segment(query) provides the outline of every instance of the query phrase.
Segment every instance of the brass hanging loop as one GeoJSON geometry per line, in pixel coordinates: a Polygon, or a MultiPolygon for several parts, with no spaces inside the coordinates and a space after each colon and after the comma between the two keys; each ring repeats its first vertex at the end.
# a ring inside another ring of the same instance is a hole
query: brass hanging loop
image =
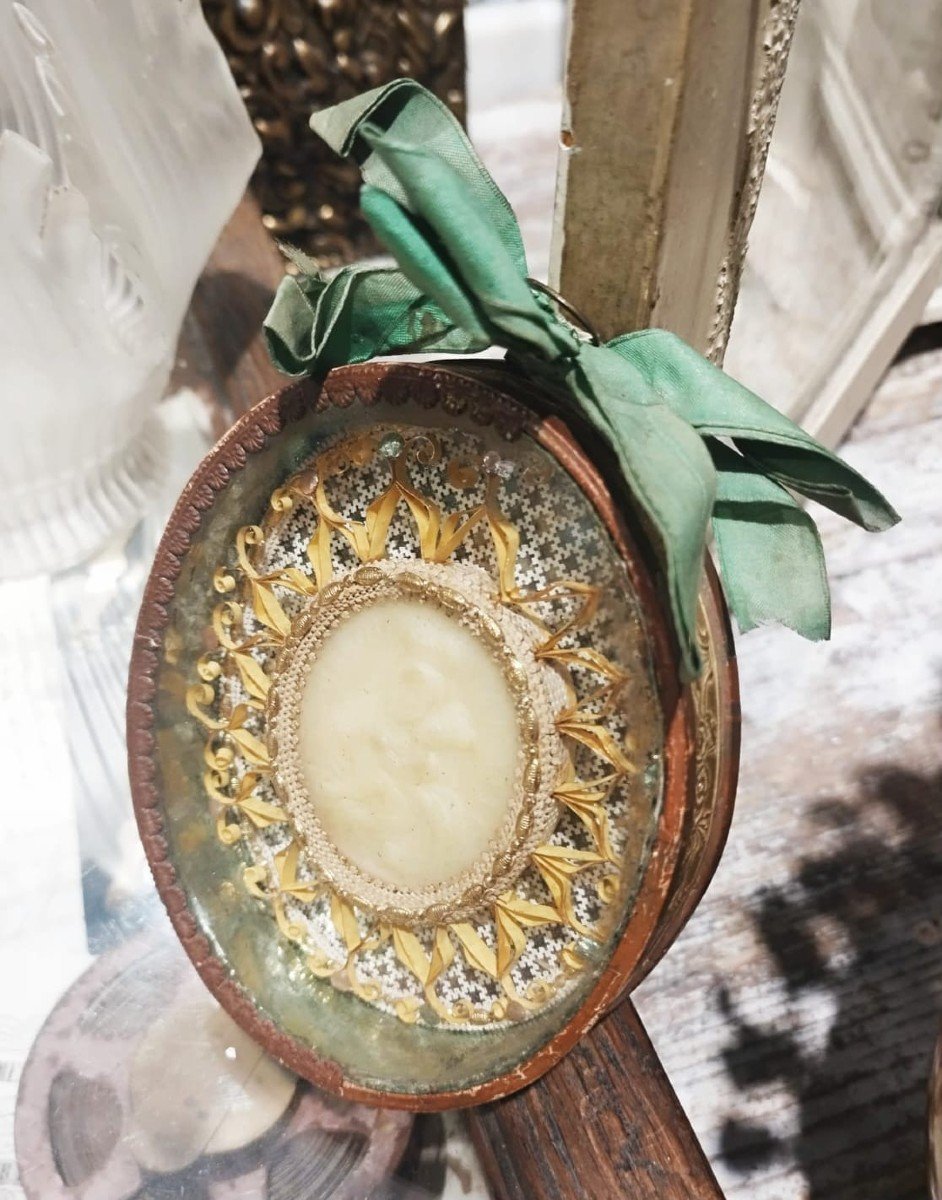
{"type": "Polygon", "coordinates": [[[549,285],[532,277],[527,277],[526,281],[531,287],[550,298],[553,302],[573,324],[588,334],[592,342],[596,345],[601,345],[601,338],[594,326],[574,305],[567,300],[557,291],[549,285]]]}

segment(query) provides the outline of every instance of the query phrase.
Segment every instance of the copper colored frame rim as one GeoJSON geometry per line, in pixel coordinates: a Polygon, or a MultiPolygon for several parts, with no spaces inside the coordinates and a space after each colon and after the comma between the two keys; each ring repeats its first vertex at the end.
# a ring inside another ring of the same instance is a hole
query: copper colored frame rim
{"type": "Polygon", "coordinates": [[[654,969],[690,919],[708,888],[724,850],[732,821],[740,765],[741,723],[739,680],[734,641],[729,612],[716,570],[707,559],[706,583],[713,601],[713,612],[717,619],[714,632],[718,671],[719,711],[725,713],[726,719],[718,733],[717,760],[719,768],[714,787],[714,801],[709,828],[688,886],[681,895],[672,890],[660,922],[629,981],[626,991],[631,992],[654,969]]]}
{"type": "MultiPolygon", "coordinates": [[[[678,692],[676,655],[670,630],[657,602],[654,586],[600,477],[561,422],[533,420],[530,433],[555,454],[585,492],[622,553],[651,628],[658,690],[665,716],[665,774],[662,816],[630,920],[611,958],[584,1002],[565,1025],[526,1061],[497,1077],[456,1091],[417,1093],[381,1091],[346,1079],[340,1066],[294,1040],[265,1017],[216,955],[189,908],[186,893],[178,882],[164,831],[162,791],[157,779],[153,705],[160,666],[159,654],[178,577],[195,532],[232,475],[294,419],[312,409],[378,402],[383,386],[405,381],[410,398],[434,406],[442,384],[454,385],[456,373],[441,366],[369,363],[335,370],[321,385],[307,379],[272,394],[242,416],[201,462],[180,497],[161,540],[144,593],[131,656],[127,710],[128,752],[132,799],[140,834],[157,889],[180,941],[203,981],[221,1005],[265,1050],[300,1075],[340,1097],[386,1107],[430,1111],[483,1103],[520,1089],[544,1074],[598,1021],[619,997],[653,936],[668,899],[692,786],[696,735],[689,689],[678,692]]],[[[520,402],[498,387],[459,375],[462,389],[492,402],[498,396],[507,408],[520,410],[520,402]]]]}
{"type": "MultiPolygon", "coordinates": [[[[725,846],[733,815],[740,760],[740,693],[734,641],[729,613],[715,567],[708,555],[705,564],[706,587],[712,600],[714,646],[718,676],[719,709],[728,716],[718,734],[717,758],[719,769],[714,786],[714,798],[709,829],[689,884],[681,893],[675,893],[676,878],[672,870],[671,888],[652,934],[627,979],[608,1007],[613,1007],[630,992],[653,970],[691,917],[709,885],[725,846]]],[[[551,417],[543,423],[539,440],[563,462],[578,481],[603,519],[625,560],[635,588],[652,587],[649,576],[636,571],[636,549],[599,471],[574,442],[565,424],[551,417]]],[[[695,730],[693,750],[696,756],[697,743],[695,730]]],[[[677,847],[682,854],[682,835],[677,847]]]]}

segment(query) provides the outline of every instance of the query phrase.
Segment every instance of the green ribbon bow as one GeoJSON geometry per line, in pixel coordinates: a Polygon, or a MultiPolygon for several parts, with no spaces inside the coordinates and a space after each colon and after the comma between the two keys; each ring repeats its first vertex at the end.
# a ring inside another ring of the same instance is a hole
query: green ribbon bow
{"type": "Polygon", "coordinates": [[[305,257],[289,251],[305,274],[283,280],[264,325],[274,364],[290,375],[313,373],[379,356],[424,351],[472,353],[497,344],[509,352],[508,362],[538,382],[563,413],[576,411],[601,433],[612,448],[631,495],[640,507],[664,568],[668,598],[687,677],[700,671],[695,624],[708,524],[711,519],[729,605],[741,630],[779,620],[814,641],[830,633],[830,603],[822,549],[816,526],[789,492],[812,498],[869,530],[883,530],[899,520],[891,506],[864,478],[750,391],[735,382],[675,335],[655,328],[622,335],[601,346],[586,340],[557,315],[551,302],[529,284],[521,235],[511,207],[486,171],[457,121],[437,99],[413,81],[404,79],[312,116],[311,125],[339,154],[357,159],[364,181],[361,193],[362,212],[399,267],[353,265],[326,280],[305,257]]]}

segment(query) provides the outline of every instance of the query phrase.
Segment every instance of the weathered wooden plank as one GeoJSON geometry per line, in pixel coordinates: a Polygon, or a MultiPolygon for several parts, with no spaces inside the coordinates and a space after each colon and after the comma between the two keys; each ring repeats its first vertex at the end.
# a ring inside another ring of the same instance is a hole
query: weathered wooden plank
{"type": "Polygon", "coordinates": [[[618,1197],[646,1200],[714,1200],[722,1194],[631,1002],[627,1001],[544,1078],[526,1090],[497,1103],[470,1111],[468,1117],[474,1141],[499,1200],[614,1200],[618,1197]]]}
{"type": "Polygon", "coordinates": [[[738,289],[745,244],[761,181],[798,0],[573,0],[551,276],[561,292],[590,317],[605,336],[653,324],[665,325],[721,360],[738,289]]]}
{"type": "Polygon", "coordinates": [[[916,326],[942,272],[942,221],[934,221],[908,254],[895,254],[867,281],[868,315],[840,360],[804,412],[790,414],[812,435],[831,447],[839,442],[867,404],[871,394],[907,336],[916,326]]]}

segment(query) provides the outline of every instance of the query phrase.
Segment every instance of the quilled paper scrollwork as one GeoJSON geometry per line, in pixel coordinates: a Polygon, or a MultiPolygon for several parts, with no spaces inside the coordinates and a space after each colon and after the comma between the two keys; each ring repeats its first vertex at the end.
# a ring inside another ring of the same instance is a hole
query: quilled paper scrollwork
{"type": "Polygon", "coordinates": [[[198,662],[199,679],[188,687],[187,708],[206,729],[204,786],[221,842],[244,856],[243,880],[250,895],[269,906],[282,936],[299,947],[312,974],[406,1020],[479,1028],[524,1019],[564,994],[587,969],[586,946],[609,937],[624,914],[630,869],[623,864],[625,810],[637,771],[651,768],[632,747],[622,702],[627,671],[593,639],[603,588],[586,578],[560,576],[534,588],[517,582],[529,548],[502,506],[502,490],[515,470],[520,488],[540,488],[546,478],[538,461],[520,467],[492,451],[481,453],[453,434],[376,425],[328,446],[274,492],[262,523],[239,529],[231,558],[217,567],[210,650],[198,662]],[[275,733],[285,727],[284,686],[306,637],[328,636],[339,605],[368,602],[371,590],[386,594],[404,588],[454,611],[493,648],[514,683],[526,755],[514,820],[472,888],[446,889],[419,911],[398,909],[330,855],[304,818],[303,802],[275,733]],[[542,671],[548,673],[555,698],[547,730],[531,709],[542,671]],[[445,494],[471,501],[456,511],[445,504],[445,494]],[[507,616],[508,625],[488,615],[488,604],[507,616]]]}

